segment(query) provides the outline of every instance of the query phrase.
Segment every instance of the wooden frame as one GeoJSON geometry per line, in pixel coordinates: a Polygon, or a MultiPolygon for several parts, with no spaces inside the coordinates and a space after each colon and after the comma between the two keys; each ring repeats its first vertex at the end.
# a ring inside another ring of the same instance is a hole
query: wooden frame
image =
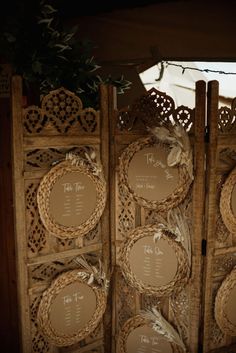
{"type": "MultiPolygon", "coordinates": [[[[106,202],[101,216],[97,225],[82,237],[68,239],[56,237],[45,228],[40,218],[37,202],[37,191],[41,180],[49,171],[54,163],[65,159],[66,154],[71,152],[80,154],[94,149],[103,166],[104,180],[108,181],[106,194],[109,199],[109,140],[108,136],[109,116],[111,112],[112,93],[109,86],[100,86],[101,105],[99,111],[89,108],[84,108],[79,97],[63,88],[53,91],[43,98],[41,107],[32,106],[25,109],[22,106],[22,79],[18,76],[13,76],[12,83],[13,159],[13,176],[15,231],[17,263],[17,282],[21,348],[24,353],[38,352],[43,347],[50,353],[55,353],[59,350],[48,341],[46,337],[38,331],[37,314],[41,296],[55,278],[63,272],[72,270],[76,268],[74,260],[78,255],[90,253],[101,259],[105,266],[104,270],[109,276],[111,256],[109,240],[110,219],[109,221],[110,203],[106,202]],[[68,112],[72,112],[71,116],[68,112]]],[[[83,352],[97,349],[100,353],[104,350],[110,351],[111,343],[110,335],[103,341],[103,332],[111,331],[111,314],[108,297],[107,305],[102,321],[96,330],[74,348],[76,352],[82,348],[83,352]]]]}
{"type": "Polygon", "coordinates": [[[166,316],[178,329],[181,336],[185,338],[185,342],[191,352],[197,353],[199,349],[199,324],[201,320],[202,264],[201,246],[203,237],[202,219],[204,218],[205,176],[205,148],[204,144],[205,126],[205,93],[206,87],[205,82],[199,81],[196,85],[196,106],[194,110],[182,105],[176,108],[172,98],[165,93],[152,89],[136,100],[133,104],[116,112],[116,117],[113,121],[110,138],[113,142],[111,151],[113,158],[117,165],[115,179],[116,194],[113,208],[115,215],[113,241],[116,245],[116,272],[114,278],[115,285],[113,303],[113,319],[114,327],[113,331],[114,341],[119,337],[119,333],[125,321],[139,313],[139,310],[158,305],[165,310],[166,316]],[[150,138],[150,131],[147,131],[147,126],[152,127],[159,126],[163,122],[165,127],[176,123],[180,123],[188,134],[193,152],[193,159],[194,181],[181,205],[185,210],[185,216],[189,220],[192,250],[191,261],[191,269],[189,281],[180,292],[169,296],[159,297],[153,294],[141,293],[129,285],[122,274],[122,260],[120,252],[124,239],[137,227],[156,223],[160,214],[165,218],[167,213],[164,208],[159,212],[141,205],[133,199],[131,194],[124,185],[123,180],[120,176],[120,159],[123,153],[132,143],[150,138]],[[189,325],[190,321],[196,324],[189,325]],[[194,215],[194,222],[191,221],[194,215]]]}

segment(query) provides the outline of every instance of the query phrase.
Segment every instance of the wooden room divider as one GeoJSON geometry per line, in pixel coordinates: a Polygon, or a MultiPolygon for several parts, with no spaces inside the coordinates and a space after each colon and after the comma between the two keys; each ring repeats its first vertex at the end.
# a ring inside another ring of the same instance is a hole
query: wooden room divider
{"type": "Polygon", "coordinates": [[[51,92],[41,99],[41,106],[22,107],[22,82],[20,77],[13,77],[12,88],[14,203],[20,327],[23,353],[90,352],[98,353],[167,352],[235,352],[236,335],[235,302],[236,281],[235,276],[236,254],[235,219],[236,209],[234,197],[236,144],[235,100],[230,108],[218,106],[218,82],[210,82],[206,94],[206,82],[196,82],[196,102],[194,109],[183,106],[176,107],[173,99],[165,93],[152,89],[127,107],[118,110],[115,106],[115,92],[113,87],[102,85],[100,89],[100,109],[83,108],[83,102],[73,93],[63,88],[51,92]]]}

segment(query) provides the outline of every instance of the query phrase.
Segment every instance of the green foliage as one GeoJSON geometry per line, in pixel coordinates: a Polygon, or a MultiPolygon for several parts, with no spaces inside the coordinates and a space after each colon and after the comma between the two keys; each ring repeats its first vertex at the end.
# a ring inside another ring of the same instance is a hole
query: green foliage
{"type": "Polygon", "coordinates": [[[44,0],[42,0],[38,5],[31,8],[29,3],[26,11],[25,5],[19,8],[17,15],[8,20],[0,36],[0,54],[7,62],[11,64],[15,73],[21,75],[27,87],[38,83],[41,94],[45,94],[52,90],[62,86],[79,94],[86,106],[97,106],[98,102],[98,91],[100,83],[107,83],[112,84],[117,87],[117,93],[121,94],[130,88],[131,83],[124,78],[122,74],[118,78],[108,77],[102,77],[98,74],[100,66],[96,62],[92,54],[94,47],[92,43],[88,41],[79,39],[77,26],[65,31],[58,14],[58,10],[44,0]]]}

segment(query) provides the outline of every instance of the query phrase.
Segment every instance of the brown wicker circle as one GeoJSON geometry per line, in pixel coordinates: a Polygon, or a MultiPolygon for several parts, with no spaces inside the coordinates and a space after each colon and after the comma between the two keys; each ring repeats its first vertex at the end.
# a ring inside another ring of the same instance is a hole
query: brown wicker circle
{"type": "Polygon", "coordinates": [[[220,210],[223,221],[226,226],[231,233],[236,233],[236,216],[233,212],[232,210],[231,203],[232,194],[234,187],[236,184],[236,168],[234,168],[226,180],[222,188],[220,199],[220,210]]]}
{"type": "Polygon", "coordinates": [[[106,306],[106,302],[107,296],[105,291],[103,288],[99,288],[92,285],[87,284],[86,280],[82,278],[82,273],[87,271],[72,270],[64,273],[55,279],[49,288],[44,292],[38,309],[37,316],[37,320],[40,330],[47,339],[53,344],[57,346],[66,346],[71,345],[80,341],[87,337],[98,325],[101,320],[105,310],[106,306]],[[72,333],[71,335],[58,332],[56,330],[52,325],[50,318],[50,310],[54,300],[60,292],[62,290],[67,286],[75,282],[80,283],[85,283],[94,291],[96,298],[96,309],[92,317],[88,322],[83,329],[77,331],[72,333]]]}
{"type": "Polygon", "coordinates": [[[40,183],[37,194],[37,199],[38,207],[41,219],[46,229],[58,238],[73,238],[85,235],[87,233],[94,228],[99,221],[105,207],[106,199],[106,183],[103,177],[93,174],[92,172],[86,164],[82,165],[72,165],[70,161],[65,160],[53,167],[43,178],[40,183]],[[50,195],[56,182],[66,174],[73,172],[79,172],[85,175],[94,183],[96,190],[96,204],[95,208],[89,217],[85,221],[78,225],[74,226],[67,226],[57,223],[50,214],[49,205],[50,207],[50,195]]]}
{"type": "Polygon", "coordinates": [[[221,285],[217,293],[215,300],[215,318],[217,323],[222,331],[226,334],[230,336],[236,336],[236,325],[230,321],[227,315],[227,306],[230,293],[236,286],[236,266],[231,272],[224,280],[221,285]]]}
{"type": "MultiPolygon", "coordinates": [[[[146,325],[150,325],[150,324],[147,319],[146,319],[140,315],[137,315],[127,320],[121,329],[119,333],[117,345],[117,351],[120,353],[128,353],[127,348],[127,341],[129,336],[133,330],[142,326],[146,325]]],[[[170,343],[171,348],[173,353],[183,353],[183,349],[175,344],[174,343],[170,343]]],[[[155,330],[154,333],[155,335],[155,330]]]]}
{"type": "Polygon", "coordinates": [[[142,138],[130,144],[123,152],[120,157],[119,170],[119,177],[120,183],[124,188],[133,200],[141,206],[150,209],[154,209],[159,212],[165,212],[175,207],[182,202],[184,198],[185,198],[192,183],[192,179],[190,178],[189,174],[185,165],[179,165],[178,168],[179,177],[177,186],[175,190],[169,195],[161,200],[148,200],[141,196],[136,193],[132,188],[129,182],[128,177],[128,173],[130,164],[135,154],[144,148],[149,147],[159,147],[171,150],[170,149],[170,145],[166,143],[161,143],[157,142],[156,138],[152,137],[148,137],[142,138]]]}
{"type": "MultiPolygon", "coordinates": [[[[167,242],[168,246],[172,248],[175,254],[177,262],[177,267],[176,272],[173,279],[167,283],[159,286],[146,283],[139,278],[135,274],[131,269],[130,256],[131,251],[136,242],[144,237],[149,237],[153,238],[154,234],[155,234],[161,230],[156,224],[147,225],[138,227],[131,231],[121,246],[120,251],[120,264],[123,275],[129,284],[141,293],[152,295],[160,296],[167,296],[174,292],[180,291],[188,281],[190,274],[190,266],[187,253],[182,244],[175,240],[176,235],[165,229],[161,231],[161,239],[167,242]]],[[[158,239],[155,243],[158,244],[158,239]]]]}

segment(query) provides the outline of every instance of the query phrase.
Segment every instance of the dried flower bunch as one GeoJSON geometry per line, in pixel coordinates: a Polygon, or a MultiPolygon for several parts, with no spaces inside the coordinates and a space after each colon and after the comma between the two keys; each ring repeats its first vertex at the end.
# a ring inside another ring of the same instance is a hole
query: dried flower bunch
{"type": "Polygon", "coordinates": [[[169,167],[181,165],[185,165],[189,175],[193,181],[193,171],[192,154],[191,147],[188,134],[185,130],[183,126],[175,123],[175,125],[171,125],[167,127],[163,126],[159,126],[152,128],[147,129],[157,138],[158,142],[159,141],[170,144],[171,148],[170,152],[167,158],[167,163],[169,167]]]}
{"type": "Polygon", "coordinates": [[[157,332],[168,340],[169,342],[174,343],[179,346],[184,350],[182,351],[186,351],[186,348],[184,343],[179,334],[174,328],[163,316],[160,311],[159,311],[154,307],[153,306],[151,310],[141,310],[140,313],[141,316],[148,320],[153,330],[157,332]]]}

